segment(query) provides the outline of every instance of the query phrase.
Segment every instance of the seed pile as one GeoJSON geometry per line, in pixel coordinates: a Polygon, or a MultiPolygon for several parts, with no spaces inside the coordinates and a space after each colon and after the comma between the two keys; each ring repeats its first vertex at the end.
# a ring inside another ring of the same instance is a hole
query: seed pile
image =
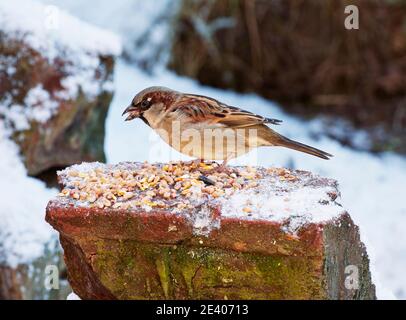
{"type": "Polygon", "coordinates": [[[230,196],[238,190],[254,188],[258,185],[258,181],[266,175],[278,176],[281,181],[295,181],[296,176],[288,170],[273,168],[269,169],[245,167],[230,167],[224,172],[216,170],[217,163],[178,162],[166,164],[132,163],[121,163],[117,165],[108,165],[97,163],[76,165],[59,172],[58,177],[64,188],[59,195],[62,198],[72,201],[77,205],[102,208],[124,209],[141,208],[148,211],[154,208],[171,208],[174,212],[195,207],[196,201],[230,196]]]}
{"type": "Polygon", "coordinates": [[[256,186],[255,178],[259,178],[254,170],[240,171],[232,168],[228,173],[215,171],[216,163],[200,163],[192,162],[190,163],[150,164],[146,163],[140,164],[122,163],[115,166],[98,164],[74,166],[60,172],[59,177],[65,188],[61,191],[60,196],[70,198],[90,206],[119,208],[126,209],[136,207],[142,207],[146,209],[156,207],[175,207],[179,209],[187,208],[193,200],[206,196],[217,198],[235,190],[256,186]]]}

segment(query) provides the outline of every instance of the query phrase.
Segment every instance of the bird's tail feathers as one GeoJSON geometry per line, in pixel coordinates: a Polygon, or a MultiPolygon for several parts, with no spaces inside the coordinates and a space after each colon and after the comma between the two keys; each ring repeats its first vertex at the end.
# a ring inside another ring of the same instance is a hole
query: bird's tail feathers
{"type": "Polygon", "coordinates": [[[284,147],[292,149],[312,155],[323,159],[329,160],[333,155],[321,150],[302,143],[289,139],[283,136],[279,135],[278,139],[276,141],[275,145],[284,147]]]}

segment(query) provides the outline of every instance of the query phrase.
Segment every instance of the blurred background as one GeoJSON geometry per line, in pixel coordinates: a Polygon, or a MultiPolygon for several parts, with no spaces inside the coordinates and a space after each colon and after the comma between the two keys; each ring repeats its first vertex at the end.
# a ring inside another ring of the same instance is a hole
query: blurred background
{"type": "MultiPolygon", "coordinates": [[[[57,194],[56,170],[84,161],[162,161],[185,158],[165,146],[140,120],[124,124],[121,113],[137,92],[150,85],[159,85],[186,92],[208,95],[229,104],[285,121],[279,131],[283,134],[335,154],[331,161],[326,162],[287,150],[267,148],[258,152],[257,163],[266,166],[281,166],[312,171],[338,180],[342,194],[342,202],[360,228],[362,240],[366,243],[378,298],[406,299],[406,205],[403,199],[406,175],[406,0],[325,0],[160,0],[154,1],[138,0],[94,1],[64,0],[0,0],[0,299],[65,299],[70,290],[66,280],[57,236],[44,221],[46,203],[57,194]],[[45,265],[56,264],[60,271],[59,290],[44,287],[45,265]]],[[[244,164],[244,158],[233,163],[244,164]]]]}

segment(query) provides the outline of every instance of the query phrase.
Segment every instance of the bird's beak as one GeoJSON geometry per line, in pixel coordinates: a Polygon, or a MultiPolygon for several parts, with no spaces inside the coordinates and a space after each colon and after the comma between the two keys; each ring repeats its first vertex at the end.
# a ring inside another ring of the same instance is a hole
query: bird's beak
{"type": "Polygon", "coordinates": [[[139,117],[140,115],[139,109],[136,107],[132,105],[130,105],[130,106],[126,108],[122,114],[122,116],[129,114],[125,120],[125,121],[129,121],[139,117]]]}

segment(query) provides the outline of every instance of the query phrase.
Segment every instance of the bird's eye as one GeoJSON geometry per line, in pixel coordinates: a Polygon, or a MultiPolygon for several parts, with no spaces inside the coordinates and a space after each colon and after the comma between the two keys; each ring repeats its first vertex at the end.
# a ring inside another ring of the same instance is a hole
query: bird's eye
{"type": "Polygon", "coordinates": [[[150,101],[146,100],[143,100],[141,103],[141,107],[145,109],[149,107],[150,105],[150,101]]]}

